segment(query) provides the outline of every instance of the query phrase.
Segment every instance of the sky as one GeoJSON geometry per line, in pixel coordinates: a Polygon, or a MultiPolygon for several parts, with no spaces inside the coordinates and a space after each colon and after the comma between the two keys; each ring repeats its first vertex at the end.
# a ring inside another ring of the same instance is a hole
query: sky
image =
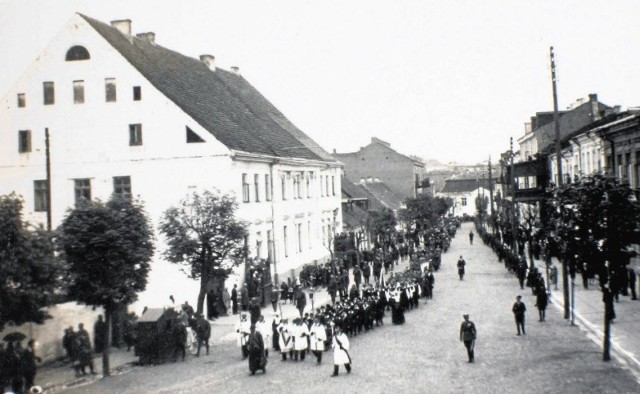
{"type": "Polygon", "coordinates": [[[524,124],[536,112],[553,110],[549,49],[554,46],[557,66],[559,109],[563,109],[594,92],[606,105],[621,105],[623,109],[640,105],[640,0],[527,1],[329,0],[227,0],[151,1],[113,0],[109,1],[71,0],[66,1],[0,0],[0,98],[5,94],[76,11],[107,23],[119,19],[131,19],[133,33],[155,31],[157,44],[196,58],[201,54],[213,54],[219,67],[239,66],[241,74],[295,124],[328,151],[353,152],[368,144],[373,136],[386,141],[398,152],[438,161],[476,164],[509,149],[509,137],[516,139],[524,135],[524,124]]]}

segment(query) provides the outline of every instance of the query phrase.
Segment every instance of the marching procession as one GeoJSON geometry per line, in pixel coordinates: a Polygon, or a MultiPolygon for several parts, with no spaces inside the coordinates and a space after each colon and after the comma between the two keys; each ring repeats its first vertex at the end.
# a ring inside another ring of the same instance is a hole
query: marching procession
{"type": "Polygon", "coordinates": [[[241,350],[242,360],[248,360],[251,375],[260,370],[265,373],[270,349],[279,353],[283,362],[304,362],[307,354],[313,354],[317,365],[321,365],[323,353],[329,349],[333,349],[334,373],[330,376],[338,376],[340,364],[350,373],[352,361],[349,351],[349,339],[384,325],[385,314],[390,311],[392,324],[399,325],[405,323],[405,312],[420,307],[420,299],[432,299],[435,283],[434,270],[439,269],[441,252],[447,248],[460,223],[453,222],[434,235],[414,234],[405,238],[409,241],[399,245],[391,244],[385,253],[380,247],[371,254],[372,262],[353,263],[343,258],[340,268],[337,261],[318,266],[313,270],[304,270],[294,283],[283,282],[280,288],[283,302],[289,301],[296,306],[297,314],[293,316],[283,316],[281,303],[279,311],[275,307],[271,324],[267,323],[258,310],[240,313],[240,321],[236,324],[237,344],[241,350]],[[308,283],[327,287],[331,302],[305,314],[306,296],[300,283],[308,283]],[[409,264],[403,272],[393,271],[404,258],[409,264]],[[370,281],[370,272],[373,272],[374,280],[370,281]],[[382,271],[389,274],[386,281],[382,271]]]}

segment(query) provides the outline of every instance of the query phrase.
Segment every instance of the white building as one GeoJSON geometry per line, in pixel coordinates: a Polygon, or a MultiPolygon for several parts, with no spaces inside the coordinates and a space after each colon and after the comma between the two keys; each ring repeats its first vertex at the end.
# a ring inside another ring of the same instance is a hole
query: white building
{"type": "MultiPolygon", "coordinates": [[[[142,199],[156,230],[161,214],[193,191],[215,188],[236,194],[239,204],[239,217],[249,223],[249,241],[251,256],[263,258],[271,256],[281,280],[304,264],[329,258],[328,239],[341,228],[341,165],[294,125],[239,74],[237,67],[227,71],[215,67],[214,56],[202,55],[199,61],[157,45],[154,33],[131,34],[131,20],[113,21],[111,26],[76,13],[2,100],[0,111],[0,194],[18,193],[24,198],[27,220],[45,225],[50,208],[53,229],[60,224],[68,210],[82,197],[106,201],[112,193],[129,194],[142,199]],[[50,136],[51,206],[47,206],[45,129],[50,136]]],[[[169,294],[176,294],[176,301],[195,300],[199,286],[178,271],[178,267],[162,260],[163,240],[159,237],[147,289],[140,297],[137,309],[165,304],[169,294]]]]}
{"type": "MultiPolygon", "coordinates": [[[[436,194],[436,197],[452,198],[452,206],[448,213],[456,217],[471,216],[475,216],[478,212],[476,205],[476,200],[479,196],[484,199],[489,203],[491,201],[490,196],[490,186],[489,179],[459,179],[454,178],[445,180],[443,188],[436,194]]],[[[493,183],[493,192],[495,198],[496,188],[496,181],[494,178],[493,183]]],[[[491,209],[487,204],[487,210],[491,209]]]]}

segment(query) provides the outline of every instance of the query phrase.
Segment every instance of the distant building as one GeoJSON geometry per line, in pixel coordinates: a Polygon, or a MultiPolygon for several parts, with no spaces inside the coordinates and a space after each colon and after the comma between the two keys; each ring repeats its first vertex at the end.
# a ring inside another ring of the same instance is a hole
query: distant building
{"type": "MultiPolygon", "coordinates": [[[[489,205],[490,197],[490,190],[493,190],[495,196],[496,192],[495,185],[497,179],[493,178],[493,186],[490,185],[489,179],[458,179],[454,178],[445,180],[444,187],[435,196],[452,199],[452,206],[449,212],[452,216],[460,217],[465,216],[475,216],[478,211],[476,205],[476,199],[479,197],[484,198],[489,205]]],[[[488,205],[486,210],[491,210],[488,205]]]]}
{"type": "Polygon", "coordinates": [[[377,178],[389,187],[395,193],[403,199],[412,198],[429,191],[429,184],[426,174],[426,166],[423,160],[416,157],[411,157],[400,153],[391,148],[390,144],[372,136],[370,144],[356,152],[348,153],[333,153],[333,157],[344,164],[345,177],[355,184],[371,178],[377,178]]]}

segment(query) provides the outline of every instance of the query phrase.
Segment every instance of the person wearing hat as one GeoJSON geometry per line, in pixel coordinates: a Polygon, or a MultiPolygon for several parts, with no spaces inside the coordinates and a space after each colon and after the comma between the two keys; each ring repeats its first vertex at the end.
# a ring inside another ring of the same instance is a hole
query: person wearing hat
{"type": "Polygon", "coordinates": [[[332,377],[338,376],[339,372],[339,366],[344,364],[347,373],[351,373],[351,359],[348,351],[350,346],[348,338],[346,334],[342,332],[342,330],[338,324],[334,328],[334,332],[332,340],[332,345],[334,352],[334,371],[332,377]]]}
{"type": "Polygon", "coordinates": [[[279,340],[279,335],[278,326],[279,326],[281,322],[280,315],[277,313],[274,314],[274,318],[272,321],[272,344],[273,350],[278,351],[280,351],[279,340]]]}
{"type": "Polygon", "coordinates": [[[522,297],[518,295],[514,304],[512,308],[512,311],[514,315],[517,328],[517,335],[520,336],[521,334],[520,332],[522,328],[522,335],[526,335],[525,328],[525,316],[526,308],[525,304],[521,301],[522,297]]]}
{"type": "Polygon", "coordinates": [[[469,314],[464,314],[463,316],[464,320],[461,325],[460,330],[460,339],[464,344],[467,350],[468,356],[468,362],[470,363],[474,362],[474,352],[476,336],[476,328],[473,322],[469,320],[469,314]]]}

